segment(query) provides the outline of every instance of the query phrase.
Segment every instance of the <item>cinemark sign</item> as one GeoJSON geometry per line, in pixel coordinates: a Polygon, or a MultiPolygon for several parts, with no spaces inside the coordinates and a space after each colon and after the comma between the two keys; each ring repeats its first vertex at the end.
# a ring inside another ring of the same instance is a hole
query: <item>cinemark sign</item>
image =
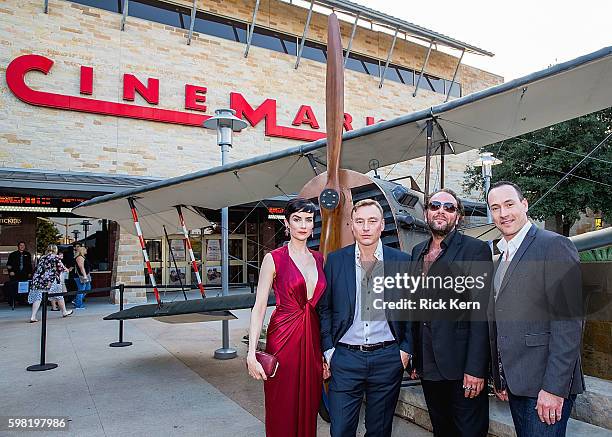
{"type": "MultiPolygon", "coordinates": [[[[37,71],[48,75],[55,61],[41,55],[30,54],[16,57],[8,66],[6,72],[6,80],[9,88],[17,98],[31,105],[112,116],[138,119],[157,122],[201,127],[203,122],[211,117],[200,113],[207,112],[206,99],[207,87],[190,84],[185,84],[185,109],[198,112],[191,112],[163,109],[153,106],[145,106],[107,101],[86,97],[67,95],[31,89],[26,83],[25,78],[30,71],[37,71]]],[[[240,93],[230,92],[230,107],[235,110],[238,117],[247,120],[253,127],[265,120],[265,136],[307,141],[324,138],[327,134],[319,130],[319,124],[311,106],[303,105],[299,107],[292,123],[294,127],[308,125],[308,129],[278,125],[277,120],[277,100],[268,98],[257,107],[253,107],[240,93]]],[[[159,79],[148,77],[146,85],[133,75],[125,73],[123,77],[123,101],[134,101],[137,93],[151,105],[159,105],[159,79]]],[[[88,66],[80,66],[80,95],[91,96],[95,93],[93,87],[94,70],[88,66]]],[[[352,130],[353,117],[345,112],[344,117],[344,130],[352,130]]],[[[366,125],[375,124],[374,117],[366,117],[366,125]]]]}

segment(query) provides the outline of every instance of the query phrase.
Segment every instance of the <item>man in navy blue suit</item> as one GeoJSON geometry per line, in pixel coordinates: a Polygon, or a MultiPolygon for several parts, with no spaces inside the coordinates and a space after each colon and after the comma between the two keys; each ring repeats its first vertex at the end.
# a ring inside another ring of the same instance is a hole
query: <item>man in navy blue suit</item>
{"type": "Polygon", "coordinates": [[[410,256],[398,250],[384,246],[379,238],[385,225],[382,207],[374,200],[366,199],[355,203],[352,213],[352,230],[356,243],[329,254],[325,266],[327,288],[318,305],[321,327],[321,342],[326,362],[325,367],[331,374],[329,389],[329,407],[332,437],[355,436],[361,404],[365,396],[365,424],[367,436],[390,436],[403,373],[409,363],[413,348],[410,324],[391,317],[383,311],[375,311],[374,300],[380,296],[374,289],[374,278],[394,276],[409,265],[410,256]]]}

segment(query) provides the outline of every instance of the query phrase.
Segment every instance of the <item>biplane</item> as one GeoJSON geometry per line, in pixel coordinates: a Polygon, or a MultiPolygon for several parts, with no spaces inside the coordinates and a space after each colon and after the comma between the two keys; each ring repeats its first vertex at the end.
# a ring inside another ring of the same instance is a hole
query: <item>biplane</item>
{"type": "MultiPolygon", "coordinates": [[[[429,192],[430,160],[437,153],[441,159],[440,185],[444,186],[444,156],[472,150],[612,106],[612,46],[506,83],[429,108],[343,134],[343,79],[342,46],[336,15],[329,16],[326,92],[326,138],[299,146],[165,180],[141,187],[92,199],[83,203],[72,211],[78,215],[116,220],[123,230],[138,234],[146,264],[148,260],[143,235],[160,236],[159,223],[174,221],[183,234],[203,298],[205,293],[190,246],[188,230],[209,224],[199,212],[203,208],[214,210],[253,202],[288,193],[314,199],[321,208],[311,245],[325,254],[354,242],[350,231],[350,212],[353,202],[365,198],[376,198],[384,206],[386,226],[382,241],[408,252],[428,235],[424,215],[424,201],[429,192]],[[364,174],[373,169],[425,156],[425,186],[423,190],[412,181],[409,187],[364,174]],[[140,221],[148,222],[148,226],[141,226],[140,221]]],[[[140,305],[106,316],[110,320],[202,314],[253,307],[255,295],[249,294],[162,303],[151,273],[157,304],[140,305]]],[[[490,226],[482,232],[471,231],[493,239],[494,232],[490,226]]],[[[612,235],[607,229],[605,237],[612,240],[612,235]]],[[[267,304],[275,305],[272,294],[267,304]]]]}

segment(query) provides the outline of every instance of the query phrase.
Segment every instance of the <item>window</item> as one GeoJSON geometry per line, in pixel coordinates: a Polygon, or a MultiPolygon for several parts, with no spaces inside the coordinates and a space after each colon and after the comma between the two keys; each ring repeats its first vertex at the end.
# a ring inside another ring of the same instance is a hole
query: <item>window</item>
{"type": "Polygon", "coordinates": [[[349,57],[346,63],[345,68],[348,69],[362,73],[368,74],[364,64],[359,60],[355,59],[350,53],[349,57]]]}
{"type": "Polygon", "coordinates": [[[263,29],[259,29],[256,27],[254,31],[251,43],[254,46],[265,48],[279,52],[294,55],[295,53],[295,43],[277,33],[263,29]]]}
{"type": "MultiPolygon", "coordinates": [[[[429,74],[424,74],[419,84],[419,88],[440,93],[444,93],[444,79],[437,78],[433,76],[427,75],[429,74]]],[[[415,85],[418,80],[419,74],[417,74],[415,80],[415,85]]]]}
{"type": "MultiPolygon", "coordinates": [[[[402,83],[402,80],[396,67],[389,65],[385,72],[385,79],[387,80],[391,80],[393,81],[402,83]]],[[[384,65],[382,65],[380,69],[384,69],[384,65]]]]}
{"type": "Polygon", "coordinates": [[[120,13],[122,12],[122,6],[123,0],[79,0],[72,2],[101,9],[113,12],[120,13]]]}
{"type": "Polygon", "coordinates": [[[206,34],[238,42],[246,42],[246,26],[241,23],[233,23],[229,20],[225,20],[219,17],[214,17],[208,14],[197,12],[194,27],[194,31],[199,33],[206,34]]]}
{"type": "Polygon", "coordinates": [[[188,29],[190,24],[190,13],[189,9],[173,6],[168,4],[145,0],[130,0],[128,10],[128,15],[131,16],[180,28],[184,29],[188,29]]]}
{"type": "MultiPolygon", "coordinates": [[[[454,82],[451,89],[450,90],[450,96],[453,97],[461,97],[461,85],[456,82],[454,82]]],[[[447,93],[451,84],[451,81],[449,81],[445,80],[445,92],[447,93]]]]}
{"type": "Polygon", "coordinates": [[[327,59],[325,46],[320,45],[306,40],[302,53],[302,57],[304,58],[313,60],[325,63],[327,59]]]}
{"type": "Polygon", "coordinates": [[[415,83],[415,75],[414,71],[405,68],[399,67],[398,68],[399,73],[401,76],[404,84],[409,85],[414,85],[415,83]]]}
{"type": "Polygon", "coordinates": [[[363,59],[362,61],[365,66],[367,73],[372,76],[379,77],[380,77],[379,69],[379,65],[378,61],[374,60],[369,60],[363,59]]]}

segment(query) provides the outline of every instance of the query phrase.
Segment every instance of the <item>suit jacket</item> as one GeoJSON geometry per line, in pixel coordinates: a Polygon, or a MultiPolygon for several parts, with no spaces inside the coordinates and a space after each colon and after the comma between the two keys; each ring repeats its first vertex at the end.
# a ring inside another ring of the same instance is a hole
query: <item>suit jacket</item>
{"type": "MultiPolygon", "coordinates": [[[[582,281],[578,254],[574,245],[568,238],[549,231],[538,229],[534,224],[525,237],[508,267],[495,300],[492,292],[488,312],[490,335],[490,346],[494,364],[498,363],[500,356],[507,387],[514,395],[536,397],[541,389],[553,394],[566,398],[571,394],[581,393],[585,387],[581,367],[580,348],[583,324],[582,301],[582,281]]],[[[495,387],[503,389],[498,365],[492,365],[495,387]]]]}
{"type": "MultiPolygon", "coordinates": [[[[451,297],[480,302],[481,310],[477,312],[464,311],[445,318],[443,314],[435,314],[436,318],[430,321],[433,355],[439,372],[445,380],[462,380],[465,373],[475,377],[484,378],[488,376],[490,357],[486,309],[490,293],[493,267],[491,250],[486,243],[456,231],[445,250],[429,268],[428,276],[453,277],[464,276],[483,277],[484,287],[480,288],[473,287],[461,293],[433,288],[418,290],[419,297],[441,298],[447,302],[451,297]]],[[[417,354],[415,358],[415,366],[420,373],[423,369],[423,349],[422,338],[423,317],[428,318],[422,313],[413,326],[417,354]]],[[[415,268],[419,266],[419,260],[428,246],[430,240],[426,240],[413,247],[412,256],[415,268]]],[[[414,275],[420,275],[421,271],[415,271],[414,275]]]]}
{"type": "MultiPolygon", "coordinates": [[[[356,282],[355,243],[329,254],[326,261],[325,268],[327,287],[317,306],[319,314],[321,327],[321,346],[323,352],[336,346],[337,344],[353,323],[356,301],[356,282]]],[[[394,276],[402,266],[408,266],[410,259],[409,255],[398,250],[383,245],[383,260],[385,268],[385,276],[394,276]]],[[[413,354],[412,336],[408,322],[388,318],[388,322],[391,332],[398,343],[401,350],[413,354]]]]}
{"type": "Polygon", "coordinates": [[[7,268],[9,272],[13,272],[16,274],[14,276],[10,276],[9,280],[14,281],[26,281],[32,277],[33,271],[31,254],[27,251],[23,251],[23,268],[20,272],[19,268],[19,264],[20,254],[18,250],[10,253],[7,262],[7,268]]]}

